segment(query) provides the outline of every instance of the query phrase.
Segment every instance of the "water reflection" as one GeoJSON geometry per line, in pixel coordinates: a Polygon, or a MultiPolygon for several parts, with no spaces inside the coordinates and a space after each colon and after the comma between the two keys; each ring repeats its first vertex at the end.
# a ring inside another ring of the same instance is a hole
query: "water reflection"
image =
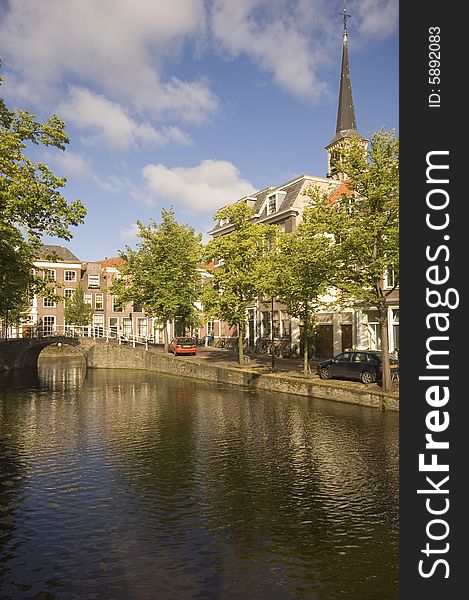
{"type": "Polygon", "coordinates": [[[397,598],[398,416],[371,409],[230,388],[171,377],[127,371],[96,371],[68,373],[58,366],[40,369],[40,387],[10,390],[0,402],[0,448],[1,452],[0,501],[6,520],[0,514],[1,598],[31,598],[43,592],[54,598],[180,599],[205,598],[295,598],[384,600],[397,598]]]}

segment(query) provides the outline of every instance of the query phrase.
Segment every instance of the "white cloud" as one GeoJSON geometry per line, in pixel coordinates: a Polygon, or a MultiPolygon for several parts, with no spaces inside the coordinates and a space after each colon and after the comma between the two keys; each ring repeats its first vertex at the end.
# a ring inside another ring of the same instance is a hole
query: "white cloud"
{"type": "Polygon", "coordinates": [[[225,205],[254,192],[255,188],[246,180],[242,179],[237,168],[231,162],[215,160],[205,160],[195,167],[176,167],[171,169],[161,164],[147,165],[143,170],[143,176],[146,184],[144,189],[133,196],[148,203],[156,199],[160,199],[185,208],[196,213],[212,213],[225,205]]]}
{"type": "MultiPolygon", "coordinates": [[[[218,100],[203,76],[187,80],[166,74],[166,66],[177,63],[189,47],[200,55],[209,48],[208,39],[213,40],[217,49],[231,57],[245,56],[273,78],[276,83],[290,94],[315,99],[327,92],[323,68],[337,62],[337,49],[340,42],[340,4],[326,0],[230,0],[133,0],[40,0],[10,0],[3,12],[0,27],[4,65],[9,80],[8,93],[43,106],[54,103],[65,80],[73,80],[80,86],[95,90],[104,97],[127,108],[129,114],[141,114],[144,121],[176,119],[196,123],[207,119],[218,109],[218,100]]],[[[355,47],[372,39],[382,39],[396,31],[398,24],[398,0],[361,0],[350,4],[350,27],[355,36],[355,47]]],[[[152,138],[156,135],[144,125],[139,136],[152,138]]],[[[118,141],[127,135],[121,130],[118,141]]]]}
{"type": "Polygon", "coordinates": [[[353,11],[358,19],[358,30],[361,37],[366,41],[372,39],[383,39],[396,32],[398,26],[399,12],[399,4],[398,0],[362,0],[353,7],[353,11]]]}
{"type": "Polygon", "coordinates": [[[72,176],[85,179],[90,177],[92,166],[90,159],[80,154],[66,150],[63,152],[57,152],[53,153],[49,152],[44,152],[44,160],[48,163],[56,165],[60,170],[61,174],[67,177],[72,176]]]}
{"type": "Polygon", "coordinates": [[[167,127],[157,130],[147,122],[139,123],[129,116],[122,106],[102,95],[98,95],[84,87],[70,87],[68,98],[62,101],[57,107],[57,111],[60,116],[88,134],[84,141],[91,143],[100,142],[112,148],[125,148],[143,143],[161,146],[171,142],[187,145],[191,143],[191,138],[177,127],[167,127]]]}
{"type": "Polygon", "coordinates": [[[0,36],[8,70],[12,70],[17,86],[16,93],[29,101],[32,97],[37,102],[51,102],[58,93],[61,82],[67,77],[75,78],[101,90],[109,97],[126,103],[157,117],[170,116],[192,121],[201,121],[217,108],[217,100],[204,80],[184,81],[174,78],[164,81],[162,77],[162,65],[165,60],[177,58],[187,41],[202,35],[205,27],[204,0],[179,0],[173,3],[162,0],[71,0],[67,2],[63,0],[11,0],[0,24],[0,36]]]}
{"type": "MultiPolygon", "coordinates": [[[[265,71],[271,73],[275,81],[281,88],[294,95],[315,99],[327,93],[327,86],[322,76],[324,66],[337,61],[336,49],[340,38],[340,9],[332,10],[330,0],[298,0],[293,4],[287,0],[214,0],[211,15],[212,30],[217,41],[229,55],[235,57],[245,55],[265,71]]],[[[396,31],[398,23],[398,0],[364,0],[353,4],[353,27],[357,29],[361,44],[372,38],[384,38],[396,31]]]]}

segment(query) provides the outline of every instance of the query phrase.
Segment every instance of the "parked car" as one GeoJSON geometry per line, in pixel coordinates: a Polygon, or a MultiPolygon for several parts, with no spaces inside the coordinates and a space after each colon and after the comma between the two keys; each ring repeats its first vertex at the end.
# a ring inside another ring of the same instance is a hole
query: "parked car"
{"type": "Polygon", "coordinates": [[[195,339],[191,337],[184,337],[180,336],[173,338],[169,345],[169,352],[171,352],[176,356],[183,354],[189,354],[196,355],[197,351],[197,348],[195,339]]]}
{"type": "MultiPolygon", "coordinates": [[[[325,380],[333,378],[356,380],[360,381],[365,384],[376,382],[382,380],[382,356],[381,351],[350,350],[342,353],[329,360],[320,362],[317,366],[317,373],[321,379],[325,380]]],[[[391,374],[399,375],[399,360],[390,355],[390,362],[391,374]]]]}

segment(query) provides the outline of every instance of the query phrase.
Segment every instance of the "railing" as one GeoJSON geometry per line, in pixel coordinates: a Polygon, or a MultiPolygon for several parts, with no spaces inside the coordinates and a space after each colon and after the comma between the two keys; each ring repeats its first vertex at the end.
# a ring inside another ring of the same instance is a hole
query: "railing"
{"type": "Polygon", "coordinates": [[[20,330],[13,331],[9,332],[7,341],[19,339],[34,339],[64,336],[62,337],[104,339],[108,342],[111,340],[117,341],[119,345],[124,344],[130,344],[135,348],[137,344],[144,345],[148,350],[148,344],[153,343],[153,339],[149,337],[136,334],[120,332],[115,329],[105,329],[99,326],[76,326],[72,325],[60,326],[51,326],[38,325],[24,327],[20,330]]]}

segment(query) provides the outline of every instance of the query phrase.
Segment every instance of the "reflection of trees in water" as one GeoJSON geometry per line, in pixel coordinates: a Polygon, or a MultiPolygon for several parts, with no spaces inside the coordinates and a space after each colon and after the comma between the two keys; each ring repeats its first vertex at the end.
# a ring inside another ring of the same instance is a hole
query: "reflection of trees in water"
{"type": "Polygon", "coordinates": [[[175,573],[178,583],[194,591],[192,597],[226,589],[234,578],[243,597],[265,597],[260,593],[274,589],[285,598],[292,598],[292,585],[299,585],[311,598],[317,592],[328,598],[340,597],[339,590],[356,590],[358,598],[387,600],[396,596],[397,558],[397,537],[392,520],[397,513],[397,416],[375,410],[208,384],[202,382],[135,371],[89,370],[78,388],[59,371],[54,377],[45,373],[40,384],[52,392],[20,404],[15,408],[17,427],[22,427],[21,443],[31,451],[49,446],[65,460],[73,455],[81,483],[95,486],[95,505],[102,497],[108,507],[102,517],[113,521],[105,537],[116,566],[134,564],[138,555],[143,580],[160,586],[160,577],[175,573]],[[99,469],[96,474],[87,460],[95,462],[99,469]]]}
{"type": "MultiPolygon", "coordinates": [[[[377,585],[395,587],[397,578],[397,530],[394,525],[397,515],[397,428],[392,416],[388,419],[373,409],[362,411],[358,408],[265,394],[257,396],[246,393],[247,401],[237,403],[231,390],[220,403],[210,397],[201,400],[202,408],[198,425],[202,440],[199,482],[203,482],[206,497],[207,512],[212,512],[213,530],[218,537],[232,539],[239,553],[248,548],[266,549],[272,556],[291,555],[291,568],[312,582],[319,558],[324,579],[340,582],[340,573],[359,582],[367,579],[378,554],[382,559],[382,569],[377,578],[377,585]],[[394,439],[383,442],[383,433],[391,428],[394,432],[394,439]]],[[[380,598],[389,597],[380,589],[380,598]]]]}
{"type": "MultiPolygon", "coordinates": [[[[157,538],[168,534],[169,522],[174,524],[178,539],[199,537],[207,551],[206,568],[217,570],[230,554],[233,568],[239,568],[246,553],[270,553],[273,561],[283,562],[282,555],[291,558],[290,577],[296,569],[308,581],[313,582],[319,558],[323,577],[340,585],[339,571],[358,582],[366,580],[378,554],[383,568],[376,578],[376,585],[394,590],[397,576],[397,431],[394,415],[383,415],[379,411],[265,394],[162,377],[155,387],[130,386],[123,394],[133,400],[121,408],[114,422],[110,452],[123,460],[118,466],[124,487],[131,486],[136,492],[135,501],[150,518],[157,538]],[[186,521],[190,529],[185,537],[178,528],[186,521]],[[146,472],[131,469],[131,465],[144,465],[146,472]],[[190,497],[190,506],[177,504],[190,497]]],[[[391,597],[380,589],[381,598],[391,597]]]]}
{"type": "Polygon", "coordinates": [[[20,453],[15,434],[5,423],[5,418],[8,408],[2,400],[0,400],[0,523],[0,585],[7,576],[9,570],[7,561],[11,554],[11,545],[16,527],[15,522],[15,514],[22,497],[23,482],[25,475],[25,462],[20,453]]]}

